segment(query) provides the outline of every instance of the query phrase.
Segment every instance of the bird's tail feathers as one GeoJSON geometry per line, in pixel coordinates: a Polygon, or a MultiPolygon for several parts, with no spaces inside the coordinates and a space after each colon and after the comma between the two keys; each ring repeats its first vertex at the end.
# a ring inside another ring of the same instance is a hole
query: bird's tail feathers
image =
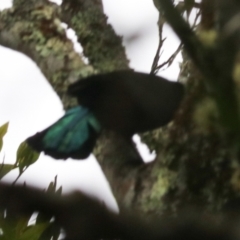
{"type": "Polygon", "coordinates": [[[42,151],[56,159],[65,159],[70,157],[76,159],[83,159],[88,157],[92,151],[95,144],[97,138],[101,130],[101,125],[95,117],[92,112],[85,108],[78,106],[67,111],[64,116],[52,125],[46,129],[42,131],[27,139],[27,143],[34,149],[38,151],[42,151]]]}

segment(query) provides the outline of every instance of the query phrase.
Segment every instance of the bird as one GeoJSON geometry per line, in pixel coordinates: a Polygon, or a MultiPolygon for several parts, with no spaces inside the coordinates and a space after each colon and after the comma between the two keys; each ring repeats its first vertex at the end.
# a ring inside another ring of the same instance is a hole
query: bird
{"type": "Polygon", "coordinates": [[[92,152],[97,140],[103,129],[111,130],[122,135],[129,140],[134,134],[149,131],[163,126],[170,122],[173,118],[175,113],[179,107],[184,95],[184,87],[182,83],[170,81],[158,76],[129,70],[120,70],[118,71],[93,75],[77,81],[69,86],[67,92],[70,95],[77,98],[79,105],[70,109],[56,122],[41,132],[37,133],[26,140],[28,144],[35,150],[40,152],[42,151],[56,159],[65,159],[69,158],[81,160],[87,158],[92,152]]]}

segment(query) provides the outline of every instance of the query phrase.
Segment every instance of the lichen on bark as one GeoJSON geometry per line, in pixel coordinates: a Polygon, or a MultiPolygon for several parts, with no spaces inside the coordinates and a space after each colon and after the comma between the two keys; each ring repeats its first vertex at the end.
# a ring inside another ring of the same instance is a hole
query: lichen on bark
{"type": "MultiPolygon", "coordinates": [[[[124,206],[130,209],[136,209],[145,214],[160,213],[176,214],[179,210],[191,205],[201,206],[206,211],[220,211],[226,203],[238,197],[240,186],[239,150],[236,146],[236,135],[228,135],[234,128],[227,126],[231,121],[222,122],[219,112],[229,110],[219,108],[220,103],[215,94],[209,94],[208,83],[210,70],[202,72],[196,62],[203,60],[200,51],[196,49],[197,55],[194,65],[184,51],[179,80],[185,79],[186,94],[180,108],[176,114],[173,122],[162,128],[143,135],[144,140],[152,150],[156,151],[157,156],[154,162],[137,166],[127,161],[135,157],[130,144],[114,133],[106,132],[100,137],[99,142],[94,152],[109,181],[120,207],[124,206]],[[207,79],[204,73],[208,73],[207,79]]],[[[13,8],[5,10],[0,13],[0,44],[24,53],[35,61],[58,94],[66,107],[75,103],[65,95],[67,86],[72,82],[82,77],[98,72],[105,72],[128,68],[128,61],[120,37],[115,34],[104,15],[101,2],[96,0],[78,1],[64,0],[61,8],[51,3],[44,1],[30,1],[26,2],[15,0],[13,8]],[[75,29],[78,38],[83,47],[85,56],[89,59],[90,64],[85,64],[81,58],[74,50],[72,42],[66,37],[65,31],[60,24],[62,20],[75,29]]],[[[211,79],[211,90],[216,82],[211,79]]],[[[212,21],[207,21],[213,29],[215,31],[212,21]]],[[[220,90],[224,91],[224,80],[220,90]]],[[[234,76],[239,74],[236,67],[234,76]]],[[[208,66],[204,61],[201,66],[208,66]]],[[[204,41],[199,37],[197,42],[204,41]]],[[[211,31],[208,24],[207,31],[211,31]]],[[[234,104],[234,111],[238,110],[234,104]]],[[[224,72],[225,69],[218,69],[224,72]]],[[[218,76],[222,77],[219,71],[218,76]]]]}

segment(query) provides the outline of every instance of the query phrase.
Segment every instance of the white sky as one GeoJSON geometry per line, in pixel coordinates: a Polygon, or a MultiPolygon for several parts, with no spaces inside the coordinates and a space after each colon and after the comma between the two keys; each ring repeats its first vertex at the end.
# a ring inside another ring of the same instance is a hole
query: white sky
{"type": "MultiPolygon", "coordinates": [[[[5,154],[5,162],[10,163],[15,163],[16,150],[19,144],[29,136],[45,128],[58,119],[64,113],[60,101],[34,62],[30,59],[22,54],[0,46],[0,125],[10,120],[9,132],[4,139],[4,148],[0,156],[0,162],[5,154]]],[[[109,16],[109,21],[113,26],[117,33],[124,36],[123,42],[126,47],[127,54],[131,62],[130,66],[138,71],[145,72],[150,72],[151,65],[158,45],[158,31],[157,27],[158,13],[153,5],[152,1],[146,0],[103,0],[105,13],[109,16]],[[137,33],[138,37],[135,41],[129,43],[128,38],[137,33]]],[[[107,183],[98,165],[93,157],[85,161],[76,161],[72,160],[64,161],[56,161],[47,156],[41,155],[40,159],[28,169],[18,181],[20,183],[25,181],[30,185],[35,185],[46,188],[55,175],[58,175],[58,185],[63,187],[64,192],[74,189],[79,188],[88,193],[93,194],[106,201],[110,207],[116,208],[116,204],[112,196],[107,183]]],[[[170,29],[165,29],[165,35],[169,36],[163,57],[172,53],[178,45],[178,41],[172,33],[170,29]]],[[[178,64],[180,58],[179,56],[174,66],[165,71],[159,74],[169,79],[176,79],[179,71],[178,64]]],[[[13,171],[3,179],[6,181],[12,181],[17,175],[17,171],[13,171]]],[[[11,6],[11,1],[7,0],[0,0],[0,9],[11,6]]]]}

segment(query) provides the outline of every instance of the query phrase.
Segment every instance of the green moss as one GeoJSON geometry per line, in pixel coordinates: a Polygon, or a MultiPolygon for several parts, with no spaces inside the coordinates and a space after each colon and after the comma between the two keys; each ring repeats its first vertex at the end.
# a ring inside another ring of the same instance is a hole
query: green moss
{"type": "Polygon", "coordinates": [[[208,133],[212,131],[218,127],[216,126],[220,127],[219,124],[219,116],[218,109],[216,103],[213,98],[207,97],[202,100],[202,101],[198,103],[194,111],[193,116],[193,121],[197,124],[197,128],[195,128],[199,131],[201,131],[204,133],[208,133]]]}
{"type": "Polygon", "coordinates": [[[170,189],[174,187],[174,183],[175,183],[177,177],[177,173],[174,171],[172,171],[167,168],[162,168],[155,171],[157,175],[151,190],[150,199],[152,201],[158,201],[166,195],[170,189]]]}
{"type": "Polygon", "coordinates": [[[124,69],[128,68],[128,61],[125,54],[124,49],[122,45],[122,41],[121,37],[116,36],[111,26],[107,23],[107,19],[99,9],[93,6],[94,7],[89,7],[81,11],[76,12],[71,19],[70,24],[72,28],[74,28],[84,50],[84,55],[87,56],[91,64],[97,69],[102,72],[112,71],[116,69],[124,69]]]}

